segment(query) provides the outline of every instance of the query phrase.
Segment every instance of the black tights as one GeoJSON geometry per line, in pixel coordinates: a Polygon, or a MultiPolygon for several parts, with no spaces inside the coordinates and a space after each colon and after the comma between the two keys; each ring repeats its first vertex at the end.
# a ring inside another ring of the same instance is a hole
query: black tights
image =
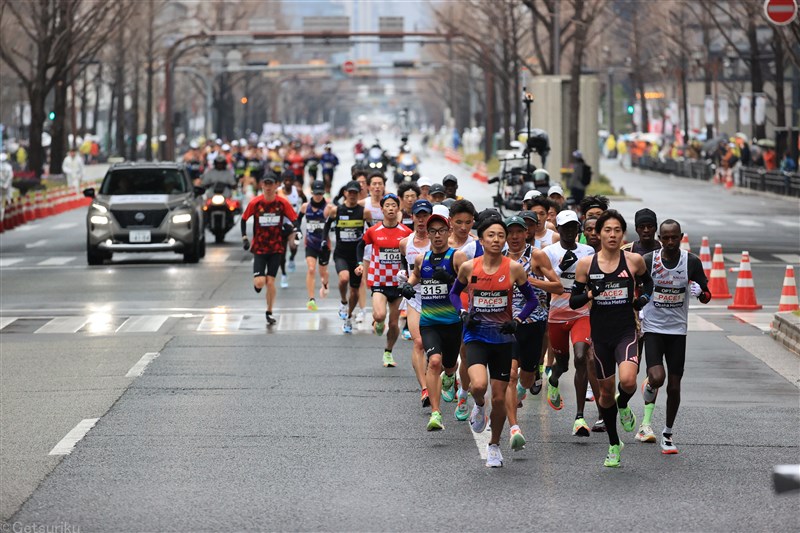
{"type": "Polygon", "coordinates": [[[617,430],[617,417],[618,409],[616,403],[614,403],[609,407],[603,407],[598,402],[598,410],[600,415],[605,423],[607,432],[609,439],[609,443],[612,445],[618,445],[620,442],[617,430]]]}

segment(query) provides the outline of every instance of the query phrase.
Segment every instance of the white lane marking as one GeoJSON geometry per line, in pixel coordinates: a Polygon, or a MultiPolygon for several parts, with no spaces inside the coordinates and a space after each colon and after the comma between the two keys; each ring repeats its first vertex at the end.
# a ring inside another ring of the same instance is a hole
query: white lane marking
{"type": "Polygon", "coordinates": [[[765,332],[769,332],[771,328],[771,324],[775,313],[753,312],[733,313],[734,318],[751,325],[765,332]]]}
{"type": "Polygon", "coordinates": [[[756,221],[747,219],[736,219],[735,223],[742,226],[751,227],[764,227],[764,223],[756,221]]]}
{"type": "Polygon", "coordinates": [[[214,313],[210,315],[206,315],[198,326],[196,331],[213,332],[225,332],[238,331],[244,315],[221,313],[214,313]]]}
{"type": "Polygon", "coordinates": [[[796,387],[800,388],[800,365],[797,364],[797,356],[782,346],[776,346],[775,342],[770,336],[764,335],[749,335],[745,336],[728,336],[727,338],[741,347],[750,354],[764,362],[768,366],[781,375],[796,387]]]}
{"type": "MultiPolygon", "coordinates": [[[[725,261],[737,264],[737,265],[741,263],[741,252],[736,254],[729,254],[724,256],[725,261]]],[[[751,264],[756,264],[762,262],[761,260],[750,256],[749,259],[751,264]]]]}
{"type": "Polygon", "coordinates": [[[690,313],[688,319],[688,331],[700,332],[701,331],[722,331],[722,329],[714,324],[698,315],[690,313]]]}
{"type": "Polygon", "coordinates": [[[7,326],[11,324],[15,321],[16,321],[18,317],[0,317],[0,330],[4,329],[7,326]]]}
{"type": "Polygon", "coordinates": [[[125,377],[129,378],[133,377],[133,378],[141,376],[148,365],[156,358],[161,354],[158,352],[149,352],[144,354],[140,360],[128,371],[125,377]]]}
{"type": "Polygon", "coordinates": [[[79,224],[75,223],[59,223],[49,228],[53,230],[58,230],[69,229],[77,226],[79,224]]]}
{"type": "Polygon", "coordinates": [[[74,333],[76,332],[86,325],[89,320],[87,317],[80,316],[76,317],[58,317],[54,318],[39,328],[33,333],[74,333]]]}
{"type": "Polygon", "coordinates": [[[319,314],[308,315],[310,314],[279,314],[277,318],[279,319],[277,327],[277,331],[296,331],[300,330],[305,331],[320,331],[321,323],[319,314]]]}
{"type": "Polygon", "coordinates": [[[0,268],[1,268],[7,267],[21,262],[25,259],[21,258],[1,258],[0,261],[0,268]]]}
{"type": "Polygon", "coordinates": [[[230,254],[207,254],[203,261],[207,263],[221,263],[226,261],[230,258],[230,254]]]}
{"type": "Polygon", "coordinates": [[[56,445],[49,453],[49,455],[69,455],[76,445],[100,419],[98,418],[94,418],[92,419],[84,419],[79,423],[60,441],[56,445]]]}
{"type": "Polygon", "coordinates": [[[773,257],[777,258],[780,261],[787,264],[794,264],[792,265],[800,264],[800,254],[773,254],[773,257]]]}
{"type": "Polygon", "coordinates": [[[698,220],[699,225],[710,226],[723,226],[726,224],[718,220],[712,219],[700,219],[702,220],[698,220]]]}
{"type": "Polygon", "coordinates": [[[796,220],[792,221],[793,220],[775,220],[776,223],[782,226],[795,229],[796,228],[800,228],[800,221],[796,220]]]}
{"type": "Polygon", "coordinates": [[[40,224],[26,224],[20,227],[16,228],[15,227],[15,231],[30,231],[36,229],[40,227],[40,224]]]}
{"type": "Polygon", "coordinates": [[[77,257],[53,257],[37,263],[38,266],[62,266],[75,260],[77,257]]]}
{"type": "Polygon", "coordinates": [[[159,330],[169,317],[169,315],[156,315],[152,316],[138,316],[129,318],[115,331],[118,333],[128,333],[155,332],[159,330]]]}
{"type": "Polygon", "coordinates": [[[42,247],[46,245],[48,241],[45,239],[41,239],[32,243],[29,243],[25,245],[26,249],[36,248],[38,247],[42,247]]]}

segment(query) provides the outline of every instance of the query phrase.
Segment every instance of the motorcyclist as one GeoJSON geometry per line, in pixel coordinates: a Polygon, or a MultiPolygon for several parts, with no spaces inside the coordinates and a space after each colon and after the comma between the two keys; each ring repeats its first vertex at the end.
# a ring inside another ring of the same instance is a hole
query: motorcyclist
{"type": "Polygon", "coordinates": [[[332,153],[332,148],[330,145],[326,145],[323,153],[320,159],[322,166],[322,177],[325,184],[325,193],[330,194],[333,177],[336,167],[339,165],[339,161],[336,155],[332,153]]]}
{"type": "MultiPolygon", "coordinates": [[[[401,148],[395,162],[395,169],[394,180],[396,184],[404,181],[405,177],[402,171],[412,171],[414,176],[418,177],[418,172],[417,170],[419,161],[416,156],[412,155],[410,147],[405,143],[401,148]]],[[[416,181],[415,180],[412,176],[412,181],[416,181]]]]}
{"type": "Polygon", "coordinates": [[[354,155],[357,154],[363,154],[366,148],[361,138],[359,138],[354,148],[354,155]]]}
{"type": "Polygon", "coordinates": [[[226,159],[224,155],[219,155],[214,159],[213,168],[206,171],[203,175],[201,185],[209,192],[215,192],[218,184],[224,185],[223,195],[227,198],[231,197],[233,188],[237,187],[237,182],[233,172],[228,166],[226,159]]]}

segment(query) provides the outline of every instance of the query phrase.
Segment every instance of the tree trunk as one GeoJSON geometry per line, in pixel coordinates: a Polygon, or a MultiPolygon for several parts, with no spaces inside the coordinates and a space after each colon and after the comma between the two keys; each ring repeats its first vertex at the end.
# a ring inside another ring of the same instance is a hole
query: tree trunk
{"type": "MultiPolygon", "coordinates": [[[[705,58],[706,62],[704,66],[704,104],[705,102],[705,98],[712,95],[712,82],[710,48],[711,44],[710,31],[709,25],[705,19],[708,13],[704,13],[702,28],[703,49],[705,50],[705,58]]],[[[714,138],[714,124],[706,124],[706,138],[709,140],[714,138]]],[[[714,106],[718,105],[715,99],[714,106]]]]}
{"type": "Polygon", "coordinates": [[[65,149],[67,141],[66,115],[67,109],[67,95],[69,84],[66,78],[57,81],[54,91],[54,104],[53,109],[56,115],[55,119],[52,123],[51,135],[50,158],[50,174],[62,174],[62,163],[65,156],[65,149]]]}
{"type": "Polygon", "coordinates": [[[117,97],[116,104],[116,128],[114,153],[119,156],[123,156],[126,153],[125,138],[125,68],[124,29],[121,28],[118,34],[117,46],[116,69],[116,77],[115,81],[117,97]]]}
{"type": "Polygon", "coordinates": [[[102,83],[102,63],[99,63],[97,73],[95,79],[94,110],[91,131],[93,135],[98,135],[97,125],[99,120],[99,107],[103,84],[102,83]]]}
{"type": "Polygon", "coordinates": [[[78,130],[81,135],[85,136],[86,132],[88,131],[87,126],[88,88],[87,87],[88,82],[87,79],[88,75],[87,74],[88,67],[85,67],[83,73],[83,77],[82,81],[81,94],[80,129],[78,130]]]}
{"type": "Polygon", "coordinates": [[[748,28],[747,35],[750,48],[750,63],[751,85],[753,95],[751,109],[751,123],[754,129],[754,136],[759,139],[764,138],[766,134],[765,124],[760,125],[756,125],[755,114],[755,98],[757,93],[763,93],[763,88],[764,82],[760,59],[760,52],[757,34],[757,20],[751,17],[748,21],[748,28]]]}
{"type": "Polygon", "coordinates": [[[777,27],[773,27],[773,44],[775,60],[775,80],[776,102],[776,127],[781,128],[786,127],[786,105],[784,88],[785,82],[785,50],[780,31],[777,27]]]}
{"type": "Polygon", "coordinates": [[[146,90],[145,117],[145,158],[148,162],[153,160],[152,140],[153,130],[153,89],[154,65],[153,61],[154,45],[154,23],[153,2],[149,1],[147,11],[147,42],[146,55],[147,59],[146,74],[146,90]]]}
{"type": "Polygon", "coordinates": [[[640,122],[639,129],[643,132],[649,132],[649,118],[647,110],[643,76],[643,71],[645,67],[641,62],[641,42],[642,38],[639,26],[638,16],[635,11],[632,15],[633,51],[633,58],[634,72],[632,73],[635,85],[635,90],[639,93],[640,113],[640,122]]]}
{"type": "Polygon", "coordinates": [[[106,139],[107,144],[106,151],[109,156],[113,154],[113,139],[112,141],[113,126],[115,118],[114,116],[115,104],[117,96],[117,85],[114,83],[111,90],[111,94],[108,111],[108,121],[106,139]]]}
{"type": "Polygon", "coordinates": [[[45,98],[38,83],[35,83],[30,93],[31,120],[29,128],[29,170],[34,171],[37,177],[41,177],[45,161],[44,152],[41,140],[45,118],[45,98]]]}
{"type": "Polygon", "coordinates": [[[130,145],[128,159],[135,162],[138,158],[138,144],[137,140],[139,132],[139,101],[140,85],[139,81],[140,71],[140,59],[138,50],[135,55],[134,62],[133,88],[132,95],[131,118],[131,129],[132,141],[130,145]]]}
{"type": "Polygon", "coordinates": [[[484,159],[488,162],[493,155],[492,148],[495,130],[494,121],[494,104],[495,100],[494,89],[495,82],[492,68],[486,64],[484,71],[486,82],[485,128],[484,159]]]}
{"type": "Polygon", "coordinates": [[[573,55],[571,69],[571,74],[569,96],[569,114],[568,141],[569,153],[579,149],[580,88],[582,62],[584,53],[586,34],[583,21],[583,13],[585,5],[584,0],[577,0],[575,3],[575,12],[574,16],[575,26],[573,41],[573,55]]]}

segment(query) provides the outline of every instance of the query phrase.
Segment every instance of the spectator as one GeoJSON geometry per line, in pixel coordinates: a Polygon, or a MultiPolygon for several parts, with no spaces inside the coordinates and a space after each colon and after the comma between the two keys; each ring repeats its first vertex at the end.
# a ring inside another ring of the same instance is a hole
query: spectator
{"type": "Polygon", "coordinates": [[[0,153],[0,225],[3,221],[5,216],[5,210],[6,202],[11,200],[12,194],[13,172],[12,166],[8,162],[8,157],[6,153],[0,153]]]}
{"type": "Polygon", "coordinates": [[[66,176],[68,186],[76,192],[80,194],[80,188],[84,175],[84,166],[82,158],[78,155],[77,150],[72,146],[62,163],[62,170],[66,176]]]}
{"type": "Polygon", "coordinates": [[[797,163],[792,157],[791,153],[787,150],[785,154],[780,163],[780,170],[783,172],[797,172],[797,163]]]}
{"type": "Polygon", "coordinates": [[[587,183],[586,176],[587,166],[580,151],[577,150],[572,153],[573,161],[573,171],[569,179],[567,184],[570,189],[571,198],[574,198],[576,204],[579,204],[585,195],[587,183]]]}
{"type": "Polygon", "coordinates": [[[777,164],[777,158],[775,150],[772,148],[766,148],[763,155],[764,166],[767,171],[777,170],[778,165],[777,164]]]}

